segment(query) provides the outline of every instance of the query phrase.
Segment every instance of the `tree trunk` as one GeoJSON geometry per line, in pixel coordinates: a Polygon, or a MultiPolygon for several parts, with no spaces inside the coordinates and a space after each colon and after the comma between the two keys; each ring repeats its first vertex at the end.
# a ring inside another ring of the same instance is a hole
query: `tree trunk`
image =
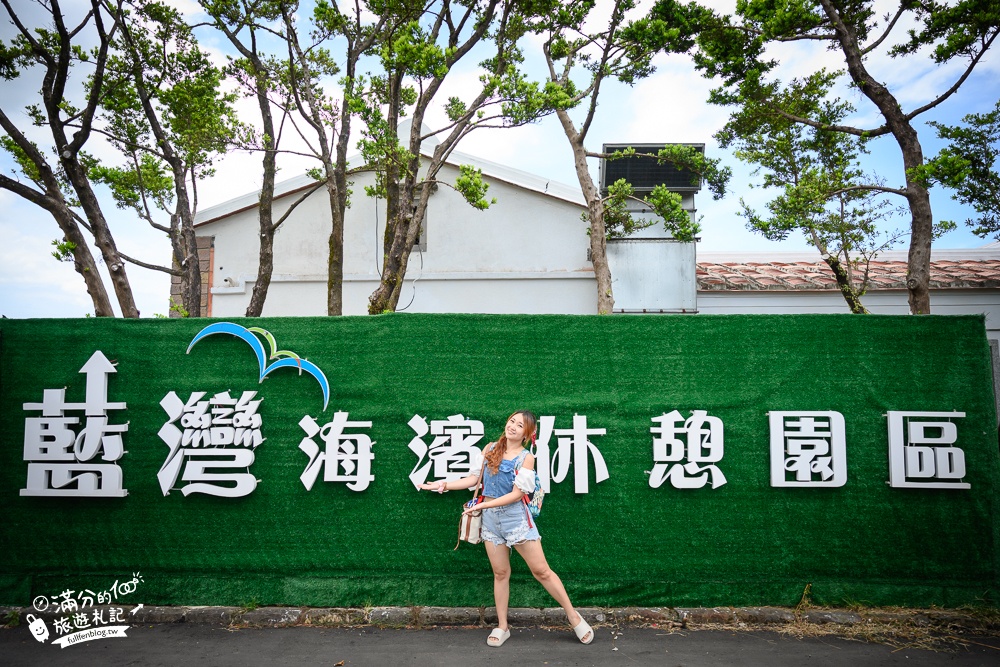
{"type": "MultiPolygon", "coordinates": [[[[432,187],[431,181],[435,178],[442,162],[444,149],[439,145],[428,171],[427,178],[420,186],[422,190],[417,206],[413,206],[412,194],[416,186],[411,181],[412,177],[408,176],[400,187],[400,194],[396,201],[398,214],[392,226],[394,230],[383,265],[383,276],[379,286],[369,299],[369,314],[377,314],[396,311],[399,302],[410,256],[425,218],[432,187]]],[[[416,173],[415,165],[411,173],[416,173]]]]}
{"type": "MultiPolygon", "coordinates": [[[[37,151],[26,152],[37,170],[39,179],[46,189],[44,194],[20,182],[0,174],[0,187],[14,193],[49,212],[53,217],[63,234],[64,240],[73,244],[71,253],[75,270],[84,280],[86,289],[91,298],[96,317],[114,317],[114,312],[107,292],[98,271],[97,266],[86,239],[63,196],[60,187],[48,165],[37,151]]],[[[26,141],[20,133],[15,132],[10,135],[20,146],[22,141],[26,141]]],[[[9,119],[0,111],[0,126],[5,126],[9,119]]]]}
{"type": "Polygon", "coordinates": [[[911,170],[923,164],[923,156],[917,133],[904,113],[894,95],[866,71],[854,29],[842,19],[832,0],[821,0],[824,9],[834,28],[843,51],[851,78],[863,94],[875,104],[882,114],[890,131],[900,148],[906,173],[906,196],[911,214],[911,234],[907,273],[907,286],[911,314],[930,314],[929,284],[930,278],[930,257],[933,234],[933,218],[928,190],[910,177],[911,170]]]}
{"type": "MultiPolygon", "coordinates": [[[[403,175],[402,181],[399,166],[393,159],[386,166],[385,180],[386,186],[386,227],[383,238],[383,259],[382,274],[379,285],[369,297],[368,313],[374,315],[394,311],[398,301],[398,296],[405,274],[408,252],[405,245],[411,214],[410,198],[412,191],[408,186],[414,179],[409,175],[403,175]]],[[[402,75],[396,71],[389,79],[389,103],[386,115],[393,129],[392,134],[388,139],[398,141],[398,122],[400,114],[400,90],[402,86],[402,75]]],[[[411,138],[415,127],[418,134],[423,114],[416,108],[411,127],[411,138]]],[[[419,139],[415,156],[419,167],[419,139]]],[[[413,148],[409,140],[407,145],[413,148]]]]}
{"type": "Polygon", "coordinates": [[[273,271],[273,248],[274,230],[272,220],[272,213],[275,178],[275,150],[267,150],[263,163],[264,175],[259,206],[259,253],[257,277],[246,312],[247,317],[260,317],[267,295],[273,271]]]}
{"type": "Polygon", "coordinates": [[[331,231],[328,248],[327,316],[338,316],[343,314],[344,243],[344,211],[339,208],[339,197],[335,187],[327,187],[331,209],[331,231]]]}
{"type": "Polygon", "coordinates": [[[379,285],[369,298],[368,313],[374,315],[394,311],[398,300],[398,294],[405,272],[405,268],[401,250],[398,246],[402,246],[394,241],[389,251],[383,259],[383,271],[379,285]]]}
{"type": "Polygon", "coordinates": [[[275,230],[273,223],[273,206],[276,172],[276,160],[277,154],[276,139],[269,101],[267,97],[268,82],[261,63],[257,62],[255,66],[256,70],[256,92],[263,125],[265,139],[268,143],[264,152],[262,185],[258,211],[259,227],[259,256],[257,277],[246,312],[246,317],[260,317],[262,312],[269,288],[273,271],[273,242],[275,230]]]}
{"type": "MultiPolygon", "coordinates": [[[[188,167],[178,155],[170,138],[165,131],[151,99],[150,84],[147,83],[142,54],[131,34],[130,28],[126,24],[121,31],[129,51],[133,82],[144,114],[154,137],[156,145],[163,152],[163,160],[171,167],[176,204],[171,218],[170,239],[174,260],[181,273],[180,295],[182,307],[186,317],[199,317],[201,313],[201,270],[193,221],[194,215],[187,186],[188,167]]],[[[192,183],[194,183],[194,172],[192,168],[192,183]]]]}
{"type": "Polygon", "coordinates": [[[94,306],[96,317],[114,317],[114,312],[107,292],[98,272],[97,265],[84,237],[67,206],[64,210],[56,211],[51,211],[64,235],[65,240],[75,244],[73,252],[74,268],[84,279],[86,288],[94,306]]]}
{"type": "Polygon", "coordinates": [[[83,170],[75,154],[70,157],[62,159],[62,164],[89,222],[97,246],[106,264],[123,316],[127,318],[139,318],[139,312],[134,299],[123,261],[119,256],[116,245],[98,201],[83,170]]]}
{"type": "MultiPolygon", "coordinates": [[[[324,165],[327,178],[326,184],[331,210],[331,230],[328,248],[327,316],[338,316],[343,314],[344,239],[344,230],[348,196],[347,191],[348,185],[346,176],[350,129],[350,112],[348,111],[347,96],[352,93],[353,83],[349,83],[341,106],[342,114],[338,137],[334,146],[335,154],[335,163],[326,161],[324,165]]],[[[330,151],[325,136],[320,136],[321,148],[326,156],[330,151]]],[[[349,67],[349,77],[353,76],[353,67],[349,67]]]]}
{"type": "Polygon", "coordinates": [[[928,189],[910,179],[910,167],[923,164],[922,151],[913,131],[913,147],[909,148],[903,147],[904,163],[907,170],[907,197],[911,214],[911,235],[907,267],[907,285],[911,314],[927,314],[931,313],[929,289],[931,248],[933,237],[933,218],[928,189]]]}
{"type": "Polygon", "coordinates": [[[177,202],[175,210],[179,220],[179,246],[184,259],[181,266],[183,273],[181,280],[181,295],[183,306],[189,317],[201,317],[201,270],[197,244],[197,239],[194,229],[190,198],[186,186],[185,170],[179,165],[175,165],[173,169],[177,202]]]}
{"type": "Polygon", "coordinates": [[[400,294],[407,267],[409,255],[408,248],[412,248],[412,241],[408,247],[406,242],[410,237],[409,230],[412,223],[412,214],[407,214],[401,205],[399,214],[387,226],[387,240],[388,248],[383,259],[383,266],[382,277],[379,285],[369,298],[369,314],[379,314],[395,311],[398,304],[400,294]],[[394,231],[392,236],[388,239],[388,230],[390,226],[394,231]]]}
{"type": "Polygon", "coordinates": [[[334,146],[336,163],[327,168],[328,186],[331,209],[331,233],[329,241],[327,297],[327,316],[338,316],[343,314],[344,237],[344,226],[348,199],[347,168],[347,161],[351,124],[351,114],[349,110],[348,98],[354,94],[356,58],[359,54],[351,44],[346,66],[346,81],[341,103],[341,113],[339,133],[334,146]],[[330,180],[335,188],[330,189],[330,180]]]}
{"type": "Polygon", "coordinates": [[[326,187],[331,210],[331,230],[328,246],[327,316],[339,316],[343,314],[344,239],[344,226],[346,210],[346,150],[344,160],[339,159],[336,165],[326,160],[324,166],[327,180],[326,187]]]}
{"type": "Polygon", "coordinates": [[[604,219],[604,203],[589,171],[583,139],[576,130],[567,112],[559,109],[557,114],[572,148],[576,172],[587,207],[590,227],[590,249],[597,287],[597,310],[600,315],[613,313],[614,301],[610,268],[607,260],[606,243],[606,229],[604,219]]]}
{"type": "Polygon", "coordinates": [[[850,279],[850,277],[838,257],[828,254],[824,256],[824,260],[834,273],[840,291],[853,314],[869,314],[869,311],[865,308],[860,299],[860,295],[850,279]]]}

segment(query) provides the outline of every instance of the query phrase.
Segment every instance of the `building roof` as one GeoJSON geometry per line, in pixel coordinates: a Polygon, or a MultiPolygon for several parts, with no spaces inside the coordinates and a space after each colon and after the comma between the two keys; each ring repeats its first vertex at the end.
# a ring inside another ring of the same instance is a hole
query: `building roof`
{"type": "MultiPolygon", "coordinates": [[[[793,291],[838,290],[836,280],[829,266],[816,254],[810,256],[799,253],[734,253],[730,254],[704,254],[697,263],[697,288],[703,291],[793,291]]],[[[932,253],[930,289],[1000,288],[1000,253],[995,244],[978,249],[966,250],[936,251],[932,253]]],[[[907,265],[905,252],[884,253],[869,264],[869,290],[905,290],[907,265]]]]}
{"type": "MultiPolygon", "coordinates": [[[[542,195],[585,207],[586,203],[579,187],[565,184],[531,173],[457,151],[452,151],[444,163],[456,167],[462,164],[470,165],[482,171],[483,176],[499,181],[542,195]]],[[[214,206],[206,208],[198,212],[195,219],[195,226],[208,224],[239,212],[255,208],[259,205],[260,189],[244,194],[214,206]]],[[[306,174],[275,183],[274,200],[300,193],[317,186],[317,181],[306,174]]],[[[438,141],[431,136],[422,143],[421,155],[429,160],[438,141]]],[[[349,165],[363,164],[363,159],[359,154],[348,158],[349,165]]],[[[403,124],[400,128],[400,135],[405,136],[409,131],[409,124],[403,124]]]]}

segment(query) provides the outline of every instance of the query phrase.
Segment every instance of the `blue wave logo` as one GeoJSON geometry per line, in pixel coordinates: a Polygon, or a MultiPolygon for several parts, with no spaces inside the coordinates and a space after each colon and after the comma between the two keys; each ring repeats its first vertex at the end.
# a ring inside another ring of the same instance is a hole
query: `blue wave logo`
{"type": "Polygon", "coordinates": [[[185,353],[189,353],[195,344],[208,336],[218,334],[226,334],[234,336],[246,342],[256,354],[259,364],[259,384],[271,372],[280,368],[297,368],[300,375],[304,372],[313,376],[320,383],[324,400],[323,409],[326,409],[329,401],[330,389],[329,383],[325,375],[319,367],[291,351],[278,349],[274,336],[266,330],[258,327],[246,328],[233,323],[223,322],[209,325],[194,336],[185,353]],[[268,353],[257,334],[266,340],[270,349],[268,353]],[[267,364],[271,359],[273,363],[267,364]]]}

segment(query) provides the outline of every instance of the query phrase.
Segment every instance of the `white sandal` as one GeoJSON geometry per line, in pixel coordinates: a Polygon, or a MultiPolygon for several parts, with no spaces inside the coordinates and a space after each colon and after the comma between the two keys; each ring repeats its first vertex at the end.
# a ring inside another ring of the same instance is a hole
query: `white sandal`
{"type": "Polygon", "coordinates": [[[573,630],[579,640],[584,644],[590,644],[594,638],[594,633],[591,627],[581,616],[581,620],[579,624],[573,628],[573,630]],[[589,637],[586,639],[583,638],[589,633],[589,637]]]}
{"type": "Polygon", "coordinates": [[[509,630],[502,630],[498,627],[491,632],[487,640],[487,645],[494,647],[500,647],[510,636],[509,630]]]}

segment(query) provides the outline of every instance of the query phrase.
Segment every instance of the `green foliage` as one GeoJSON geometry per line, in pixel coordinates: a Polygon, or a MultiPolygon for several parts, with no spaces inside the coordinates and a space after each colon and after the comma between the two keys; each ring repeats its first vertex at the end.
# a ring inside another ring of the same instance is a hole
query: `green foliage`
{"type": "Polygon", "coordinates": [[[335,5],[331,5],[328,0],[318,0],[313,11],[313,20],[318,30],[323,30],[330,35],[343,33],[350,28],[350,18],[341,13],[339,7],[335,5]]]}
{"type": "MultiPolygon", "coordinates": [[[[910,206],[910,247],[926,251],[935,237],[954,225],[934,222],[921,185],[934,180],[933,168],[909,171],[905,185],[894,188],[861,172],[859,159],[867,139],[892,134],[907,165],[922,161],[913,118],[950,98],[1000,33],[996,3],[966,0],[945,4],[937,1],[900,3],[896,14],[878,14],[874,1],[738,0],[734,15],[722,15],[692,3],[685,5],[675,0],[657,0],[650,16],[676,27],[676,32],[647,28],[642,34],[651,40],[660,39],[665,50],[691,55],[698,70],[721,84],[709,94],[711,103],[732,108],[731,120],[718,136],[722,144],[739,143],[738,157],[760,167],[764,173],[763,185],[781,188],[763,216],[743,205],[749,226],[769,238],[783,239],[793,230],[799,230],[829,258],[838,254],[849,268],[856,252],[868,257],[898,240],[903,235],[889,231],[876,241],[879,220],[890,215],[890,206],[878,193],[902,195],[910,206]],[[891,91],[878,81],[873,54],[888,52],[894,58],[915,54],[928,47],[939,65],[958,59],[968,61],[964,75],[930,102],[907,114],[891,91]],[[779,63],[771,49],[791,42],[824,43],[843,58],[847,68],[842,72],[816,71],[786,84],[772,76],[779,63]],[[843,124],[851,106],[830,94],[835,83],[851,85],[859,98],[869,101],[884,121],[871,129],[843,124]],[[892,35],[897,28],[908,32],[903,37],[892,35]]],[[[916,279],[909,284],[911,310],[929,313],[928,285],[920,253],[911,253],[916,279]]],[[[966,174],[963,161],[944,155],[936,168],[940,176],[966,174]]]]}
{"type": "Polygon", "coordinates": [[[468,165],[459,165],[460,175],[456,180],[454,187],[466,200],[470,205],[479,210],[486,210],[491,205],[497,203],[496,197],[488,201],[485,197],[489,186],[482,178],[481,170],[468,165]]]}
{"type": "Polygon", "coordinates": [[[184,318],[190,317],[189,311],[184,308],[182,304],[178,303],[171,297],[170,300],[169,312],[177,313],[179,317],[184,318]]]}
{"type": "Polygon", "coordinates": [[[445,111],[449,119],[453,121],[457,121],[467,114],[467,107],[465,103],[457,97],[450,97],[445,107],[445,111]]]}
{"type": "MultiPolygon", "coordinates": [[[[634,218],[627,210],[628,199],[633,198],[633,187],[624,179],[619,179],[608,188],[608,194],[604,202],[604,221],[607,238],[615,238],[626,235],[638,229],[649,227],[650,222],[634,218]]],[[[589,220],[589,216],[585,213],[582,217],[585,221],[589,220]]]]}
{"type": "Polygon", "coordinates": [[[573,99],[574,87],[570,81],[563,85],[550,81],[541,83],[530,80],[521,72],[511,65],[502,76],[493,78],[494,91],[501,104],[501,116],[506,126],[517,126],[531,123],[559,109],[570,109],[578,103],[573,99]]]}
{"type": "MultiPolygon", "coordinates": [[[[673,238],[683,241],[693,241],[701,230],[700,224],[683,208],[681,195],[671,191],[664,185],[656,185],[644,199],[634,197],[633,189],[623,178],[609,187],[604,203],[604,222],[608,239],[624,237],[635,231],[655,224],[651,219],[632,217],[627,210],[628,199],[642,202],[654,214],[662,220],[665,229],[673,238]]],[[[707,158],[702,151],[692,145],[668,144],[654,154],[640,153],[630,146],[604,156],[608,161],[627,158],[655,160],[658,164],[669,163],[680,169],[691,171],[694,176],[693,186],[699,186],[703,180],[708,183],[715,199],[723,198],[731,176],[731,169],[721,166],[721,160],[707,158]]]]}
{"type": "Polygon", "coordinates": [[[681,195],[669,190],[663,185],[656,185],[644,200],[651,206],[653,211],[664,221],[664,228],[671,232],[672,237],[680,241],[693,241],[701,229],[699,223],[693,220],[691,214],[681,207],[682,199],[681,195]]]}
{"type": "MultiPolygon", "coordinates": [[[[653,58],[663,47],[665,41],[679,38],[680,34],[668,21],[652,16],[633,17],[638,4],[632,0],[617,0],[609,5],[610,16],[598,18],[592,16],[598,4],[589,0],[577,0],[558,4],[535,21],[533,29],[544,37],[543,51],[549,70],[547,82],[535,94],[559,114],[574,153],[578,173],[586,172],[586,157],[597,156],[585,149],[588,132],[598,107],[600,92],[605,81],[614,80],[631,85],[654,72],[653,58]],[[579,107],[583,122],[576,125],[568,111],[579,107]]],[[[674,239],[693,241],[701,229],[689,212],[683,209],[681,196],[662,185],[657,186],[643,199],[637,198],[631,185],[622,178],[609,186],[606,195],[600,202],[590,201],[584,219],[590,223],[588,235],[603,227],[607,239],[620,238],[656,223],[657,217],[674,239]],[[633,215],[629,210],[633,201],[642,203],[647,215],[633,215]]],[[[692,146],[666,146],[656,154],[640,157],[694,171],[697,180],[707,179],[716,199],[723,195],[731,173],[716,160],[709,160],[692,146]]],[[[611,311],[610,289],[598,296],[598,312],[611,311]]],[[[628,148],[603,157],[607,159],[636,158],[636,150],[628,148]]],[[[580,176],[584,192],[592,191],[593,183],[580,176]]],[[[595,268],[606,272],[606,264],[595,259],[595,268]]]]}
{"type": "Polygon", "coordinates": [[[89,169],[89,178],[96,183],[103,183],[109,187],[118,208],[124,209],[129,208],[138,211],[142,216],[145,212],[144,202],[146,198],[153,200],[160,209],[167,210],[174,197],[173,187],[174,181],[166,165],[156,157],[148,153],[143,153],[137,156],[137,162],[124,167],[111,167],[98,164],[89,169]]]}
{"type": "Polygon", "coordinates": [[[635,197],[633,187],[624,179],[620,179],[608,187],[608,194],[604,200],[604,221],[607,239],[621,238],[639,230],[653,225],[656,221],[652,219],[633,216],[628,209],[629,200],[643,203],[658,217],[663,221],[664,228],[678,241],[693,241],[700,230],[699,224],[693,220],[690,213],[682,208],[682,197],[678,193],[672,192],[662,185],[657,186],[643,199],[635,197]]]}
{"type": "Polygon", "coordinates": [[[30,54],[30,46],[24,38],[20,36],[8,44],[0,42],[0,78],[7,80],[12,80],[18,78],[23,70],[29,66],[31,61],[30,54]]]}
{"type": "MultiPolygon", "coordinates": [[[[753,174],[762,177],[761,186],[775,192],[762,215],[741,200],[742,215],[750,229],[773,241],[785,240],[794,232],[801,232],[808,243],[816,247],[835,271],[843,293],[853,312],[867,313],[860,300],[867,290],[868,264],[877,253],[892,247],[904,235],[899,232],[882,232],[879,225],[895,212],[882,191],[883,182],[862,172],[859,159],[866,151],[864,138],[796,123],[767,105],[750,103],[736,110],[726,125],[716,136],[722,147],[733,147],[737,158],[754,166],[753,174]]],[[[839,124],[854,109],[850,104],[828,96],[836,76],[821,70],[801,80],[795,79],[774,93],[775,104],[797,116],[816,118],[826,126],[839,124]]]]}
{"type": "Polygon", "coordinates": [[[707,183],[714,199],[721,199],[725,194],[732,173],[730,168],[722,166],[720,159],[707,158],[702,151],[693,146],[681,144],[667,144],[654,155],[639,153],[631,146],[603,156],[609,160],[628,158],[654,159],[659,164],[670,163],[679,169],[692,172],[694,179],[691,186],[700,186],[703,181],[707,183]]]}
{"type": "Polygon", "coordinates": [[[214,66],[176,10],[155,0],[132,0],[127,16],[127,28],[115,43],[117,51],[110,60],[107,78],[108,94],[102,98],[103,115],[114,143],[133,163],[140,162],[136,154],[147,153],[162,157],[173,152],[185,171],[205,177],[215,157],[226,150],[245,129],[237,116],[234,105],[238,97],[236,93],[222,93],[225,72],[214,66]]]}
{"type": "Polygon", "coordinates": [[[74,257],[73,253],[77,246],[75,243],[65,240],[53,240],[50,244],[56,248],[51,254],[55,259],[61,262],[74,262],[74,257]]]}
{"type": "Polygon", "coordinates": [[[442,48],[435,43],[433,35],[424,30],[417,21],[412,21],[398,28],[393,39],[381,46],[380,57],[385,71],[404,71],[409,75],[418,79],[445,78],[450,68],[450,60],[455,54],[455,49],[451,47],[442,48]]]}
{"type": "Polygon", "coordinates": [[[966,224],[973,228],[973,233],[985,238],[991,235],[1000,240],[1000,176],[997,172],[997,159],[1000,154],[1000,100],[992,111],[984,114],[968,114],[963,119],[964,125],[951,126],[931,121],[940,138],[951,142],[913,174],[928,185],[937,183],[954,190],[954,199],[973,208],[979,217],[966,219],[966,224]]]}
{"type": "Polygon", "coordinates": [[[590,0],[573,0],[548,13],[544,13],[532,23],[532,29],[546,37],[544,48],[548,60],[554,65],[549,82],[563,88],[562,98],[558,108],[572,108],[599,90],[602,81],[611,78],[630,85],[650,75],[654,70],[652,59],[661,46],[649,40],[635,22],[629,22],[628,17],[637,6],[635,0],[617,0],[611,4],[611,15],[607,19],[587,20],[597,5],[590,0]],[[600,26],[593,32],[584,32],[584,24],[600,26]]]}
{"type": "MultiPolygon", "coordinates": [[[[37,184],[40,184],[40,174],[38,166],[16,142],[10,136],[4,135],[0,137],[0,148],[8,152],[13,158],[19,169],[28,179],[37,184]]],[[[32,141],[32,145],[37,149],[38,147],[32,141]]]]}
{"type": "Polygon", "coordinates": [[[254,611],[260,607],[260,603],[256,597],[252,597],[250,600],[243,603],[239,605],[240,613],[246,613],[250,611],[254,611]]]}
{"type": "Polygon", "coordinates": [[[925,2],[907,4],[917,28],[909,31],[909,40],[895,46],[891,51],[892,56],[914,54],[923,48],[930,47],[933,60],[940,64],[957,57],[974,57],[997,34],[1000,23],[1000,12],[995,3],[982,0],[960,0],[956,2],[942,2],[932,0],[925,2]]]}

